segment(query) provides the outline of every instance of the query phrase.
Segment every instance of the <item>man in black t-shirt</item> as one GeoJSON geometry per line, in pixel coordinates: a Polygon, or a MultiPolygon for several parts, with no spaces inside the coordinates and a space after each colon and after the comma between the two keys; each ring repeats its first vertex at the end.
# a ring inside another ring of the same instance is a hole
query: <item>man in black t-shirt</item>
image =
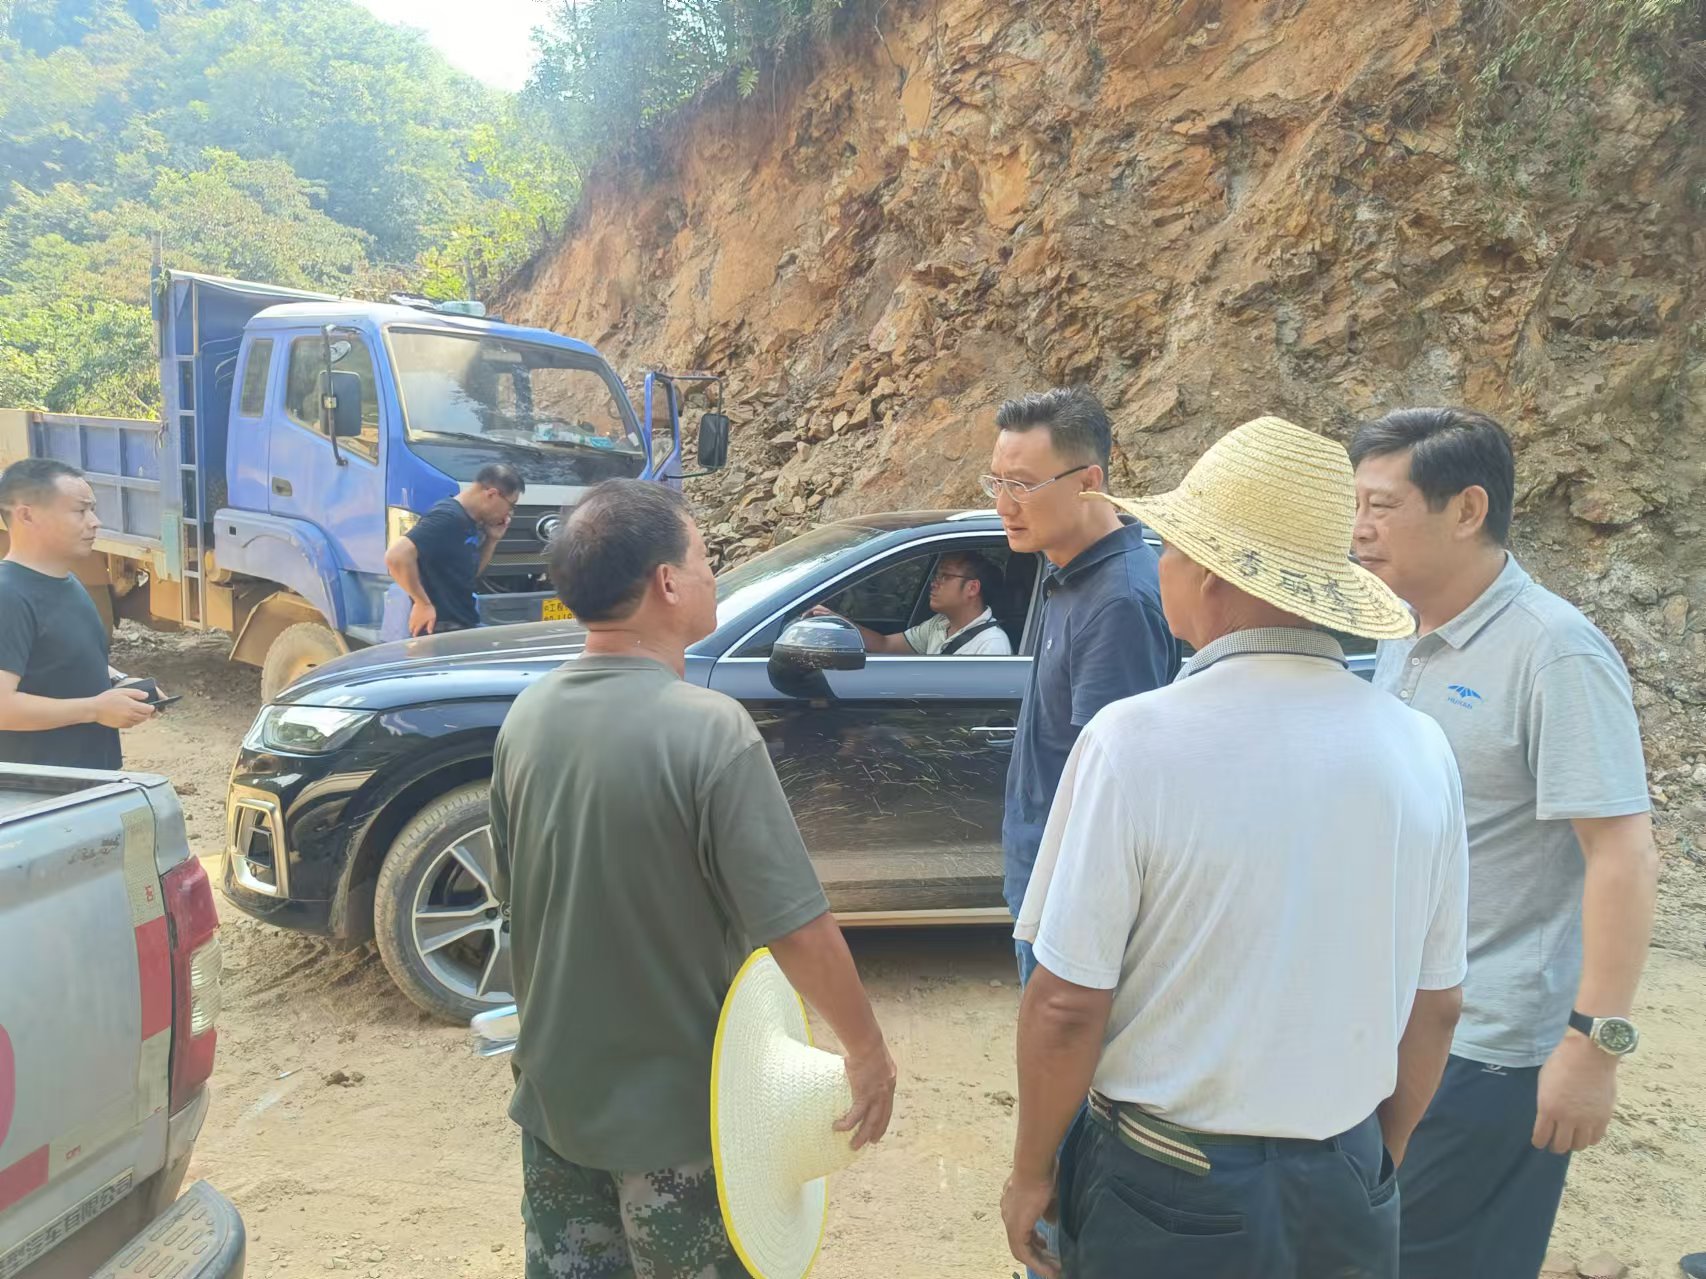
{"type": "Polygon", "coordinates": [[[502,462],[482,466],[471,485],[455,497],[439,501],[410,530],[391,544],[386,553],[386,567],[412,601],[409,623],[410,636],[470,628],[479,624],[475,601],[475,579],[486,569],[526,485],[516,468],[502,462]]]}
{"type": "Polygon", "coordinates": [[[0,563],[0,762],[116,770],[122,765],[118,731],[145,722],[154,712],[144,692],[112,687],[107,628],[83,584],[72,574],[76,562],[90,555],[99,527],[93,490],[77,469],[52,459],[30,459],[12,464],[0,477],[0,512],[10,539],[9,553],[0,563]]]}

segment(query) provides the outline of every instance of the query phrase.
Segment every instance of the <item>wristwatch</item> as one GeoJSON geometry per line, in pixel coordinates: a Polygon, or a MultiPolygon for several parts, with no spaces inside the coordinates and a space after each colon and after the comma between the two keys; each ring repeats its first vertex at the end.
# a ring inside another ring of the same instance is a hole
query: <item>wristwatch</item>
{"type": "Polygon", "coordinates": [[[1629,1019],[1618,1017],[1594,1018],[1573,1010],[1568,1019],[1569,1027],[1581,1033],[1600,1048],[1613,1056],[1622,1057],[1634,1052],[1640,1040],[1640,1033],[1629,1019]]]}

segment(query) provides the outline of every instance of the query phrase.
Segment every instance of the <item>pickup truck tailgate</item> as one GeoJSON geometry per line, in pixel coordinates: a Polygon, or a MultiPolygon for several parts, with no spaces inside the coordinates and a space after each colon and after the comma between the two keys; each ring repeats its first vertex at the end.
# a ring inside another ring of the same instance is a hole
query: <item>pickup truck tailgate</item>
{"type": "Polygon", "coordinates": [[[0,771],[0,1279],[15,1273],[162,1168],[166,1160],[173,1001],[169,935],[160,879],[163,870],[189,856],[176,799],[163,778],[7,767],[0,771]]]}

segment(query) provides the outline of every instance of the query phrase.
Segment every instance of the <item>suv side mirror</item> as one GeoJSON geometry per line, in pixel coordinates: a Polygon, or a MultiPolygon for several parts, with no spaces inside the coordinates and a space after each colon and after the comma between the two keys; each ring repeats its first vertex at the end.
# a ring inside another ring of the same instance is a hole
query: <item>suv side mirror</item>
{"type": "Polygon", "coordinates": [[[731,425],[728,416],[719,412],[707,412],[700,418],[697,449],[698,463],[703,470],[714,470],[723,467],[727,460],[731,425]]]}
{"type": "Polygon", "coordinates": [[[788,625],[773,645],[767,668],[772,683],[780,690],[792,696],[810,698],[826,698],[832,695],[824,675],[826,671],[851,671],[863,669],[866,663],[864,642],[857,628],[845,619],[831,616],[805,617],[788,625]]]}
{"type": "Polygon", "coordinates": [[[337,438],[351,438],[359,436],[361,432],[362,389],[359,375],[353,372],[333,370],[330,374],[330,393],[336,400],[332,413],[332,435],[337,438]]]}

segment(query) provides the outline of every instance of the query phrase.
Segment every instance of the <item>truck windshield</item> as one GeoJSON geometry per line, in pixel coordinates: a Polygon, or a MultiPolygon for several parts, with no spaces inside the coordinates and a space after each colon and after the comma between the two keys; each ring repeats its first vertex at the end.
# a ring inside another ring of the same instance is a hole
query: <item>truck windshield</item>
{"type": "Polygon", "coordinates": [[[611,478],[635,478],[646,469],[646,449],[626,403],[602,370],[583,356],[525,342],[441,331],[391,329],[389,336],[399,385],[405,429],[412,449],[455,480],[468,481],[488,461],[508,461],[531,483],[587,485],[611,478]]]}

